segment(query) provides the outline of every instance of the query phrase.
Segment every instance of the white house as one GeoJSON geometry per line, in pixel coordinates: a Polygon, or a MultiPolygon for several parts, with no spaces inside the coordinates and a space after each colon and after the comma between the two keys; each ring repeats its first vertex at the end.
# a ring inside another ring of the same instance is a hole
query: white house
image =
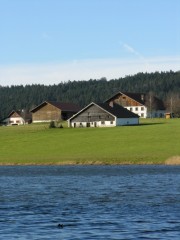
{"type": "Polygon", "coordinates": [[[165,108],[163,102],[159,99],[157,97],[142,93],[132,93],[122,92],[118,92],[110,98],[105,101],[107,103],[116,103],[122,106],[132,112],[136,114],[142,118],[153,117],[164,117],[165,112],[165,108]]]}
{"type": "Polygon", "coordinates": [[[9,126],[10,125],[22,125],[26,124],[31,123],[31,115],[30,113],[26,113],[26,112],[22,110],[23,111],[17,111],[13,110],[2,122],[2,124],[9,126]]]}
{"type": "Polygon", "coordinates": [[[139,117],[138,115],[133,113],[128,110],[117,104],[110,105],[106,103],[101,103],[99,104],[92,102],[69,119],[68,120],[68,126],[71,127],[109,127],[127,125],[135,125],[139,124],[139,117]]]}

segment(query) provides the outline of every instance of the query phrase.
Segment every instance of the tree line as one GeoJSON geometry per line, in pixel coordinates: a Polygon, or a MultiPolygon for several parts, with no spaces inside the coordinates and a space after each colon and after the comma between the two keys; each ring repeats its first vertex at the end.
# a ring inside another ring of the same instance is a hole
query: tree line
{"type": "Polygon", "coordinates": [[[131,76],[127,76],[123,78],[114,79],[108,80],[104,77],[100,79],[91,79],[88,81],[70,81],[52,85],[35,84],[29,85],[24,85],[0,86],[0,119],[4,118],[13,110],[23,110],[28,111],[30,110],[44,101],[72,102],[78,104],[81,108],[93,101],[96,102],[102,102],[111,97],[111,96],[119,91],[125,92],[144,93],[153,93],[157,97],[163,100],[166,106],[168,111],[174,112],[178,116],[180,116],[180,71],[177,72],[169,71],[167,72],[141,73],[131,76]]]}

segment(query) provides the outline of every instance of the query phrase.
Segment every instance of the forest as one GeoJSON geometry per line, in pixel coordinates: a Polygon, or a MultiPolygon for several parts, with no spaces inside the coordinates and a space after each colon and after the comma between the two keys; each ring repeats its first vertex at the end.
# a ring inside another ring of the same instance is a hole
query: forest
{"type": "Polygon", "coordinates": [[[166,72],[141,73],[131,76],[127,76],[123,78],[114,79],[108,80],[104,77],[100,79],[91,79],[87,81],[74,81],[62,82],[58,84],[50,85],[35,84],[29,85],[24,85],[0,86],[0,119],[4,118],[13,110],[22,110],[28,111],[30,110],[44,101],[49,100],[49,101],[72,102],[77,104],[82,107],[91,102],[102,102],[104,101],[119,91],[125,92],[144,93],[153,93],[157,97],[163,100],[168,111],[174,112],[176,116],[180,116],[180,71],[177,72],[170,71],[166,72]]]}

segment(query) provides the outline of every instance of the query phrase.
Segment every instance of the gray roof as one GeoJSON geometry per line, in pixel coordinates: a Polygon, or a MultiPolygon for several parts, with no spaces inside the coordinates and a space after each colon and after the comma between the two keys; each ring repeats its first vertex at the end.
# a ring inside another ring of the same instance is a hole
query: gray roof
{"type": "Polygon", "coordinates": [[[118,104],[116,104],[114,103],[112,107],[109,104],[105,103],[101,103],[99,104],[95,104],[97,105],[104,109],[105,110],[118,118],[138,118],[140,117],[136,114],[130,111],[123,107],[118,104]]]}

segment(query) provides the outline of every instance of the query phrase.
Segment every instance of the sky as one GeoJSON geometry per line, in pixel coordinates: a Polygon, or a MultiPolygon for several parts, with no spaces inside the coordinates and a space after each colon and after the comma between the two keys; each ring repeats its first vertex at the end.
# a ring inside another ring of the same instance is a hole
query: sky
{"type": "Polygon", "coordinates": [[[128,75],[133,75],[139,72],[172,71],[180,71],[180,0],[0,0],[0,86],[39,84],[50,85],[68,81],[80,80],[99,79],[103,77],[110,79],[124,77],[128,75]]]}

